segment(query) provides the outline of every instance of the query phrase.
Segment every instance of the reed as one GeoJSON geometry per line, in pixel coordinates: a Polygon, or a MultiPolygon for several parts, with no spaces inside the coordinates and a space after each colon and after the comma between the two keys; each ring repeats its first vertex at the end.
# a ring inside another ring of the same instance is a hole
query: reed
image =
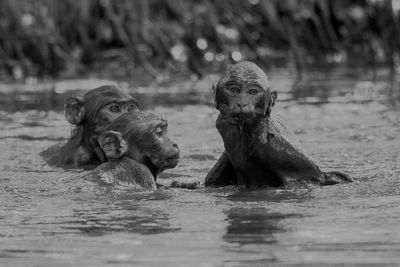
{"type": "Polygon", "coordinates": [[[269,67],[293,63],[298,70],[314,64],[343,64],[356,61],[373,65],[382,63],[392,65],[396,63],[400,44],[398,4],[389,0],[374,1],[292,0],[117,0],[1,0],[0,7],[0,77],[12,77],[19,79],[37,77],[78,76],[90,71],[104,71],[112,74],[127,75],[138,70],[155,78],[161,73],[186,71],[201,76],[205,71],[216,70],[233,61],[249,59],[269,67]]]}

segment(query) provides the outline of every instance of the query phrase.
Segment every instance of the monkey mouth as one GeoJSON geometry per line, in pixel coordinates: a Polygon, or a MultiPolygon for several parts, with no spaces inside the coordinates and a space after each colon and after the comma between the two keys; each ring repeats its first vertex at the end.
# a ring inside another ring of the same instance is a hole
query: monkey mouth
{"type": "Polygon", "coordinates": [[[246,120],[250,117],[248,114],[244,113],[237,113],[239,114],[235,114],[234,118],[239,121],[246,120]]]}
{"type": "Polygon", "coordinates": [[[169,157],[165,159],[164,159],[154,162],[154,165],[158,167],[160,171],[162,171],[166,169],[170,169],[176,167],[179,161],[179,156],[174,155],[174,156],[169,157]]]}
{"type": "Polygon", "coordinates": [[[254,119],[254,117],[252,113],[249,113],[242,112],[238,113],[234,113],[231,115],[234,120],[239,124],[244,124],[244,123],[253,119],[254,119]]]}
{"type": "Polygon", "coordinates": [[[166,164],[167,166],[168,164],[168,168],[172,168],[176,167],[179,161],[179,156],[173,156],[171,157],[170,157],[165,160],[166,164]]]}

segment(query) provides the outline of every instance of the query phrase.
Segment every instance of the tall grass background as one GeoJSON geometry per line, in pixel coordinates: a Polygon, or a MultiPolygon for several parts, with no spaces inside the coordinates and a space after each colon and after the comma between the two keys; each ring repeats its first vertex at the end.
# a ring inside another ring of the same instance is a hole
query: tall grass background
{"type": "Polygon", "coordinates": [[[140,72],[151,77],[157,77],[164,72],[193,74],[200,77],[205,73],[219,69],[233,62],[244,59],[252,60],[267,67],[293,66],[299,70],[315,65],[354,64],[385,64],[392,66],[397,65],[400,43],[399,0],[354,0],[344,1],[322,0],[116,0],[1,0],[0,5],[0,79],[25,79],[29,77],[75,77],[95,71],[118,75],[129,75],[135,72],[140,72]]]}

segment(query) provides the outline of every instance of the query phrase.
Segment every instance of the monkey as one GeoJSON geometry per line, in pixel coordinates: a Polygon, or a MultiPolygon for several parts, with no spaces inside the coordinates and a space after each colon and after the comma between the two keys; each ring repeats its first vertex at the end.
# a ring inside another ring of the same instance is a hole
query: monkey
{"type": "Polygon", "coordinates": [[[157,189],[156,181],[158,174],[167,169],[173,168],[178,164],[179,158],[179,150],[178,145],[169,138],[167,134],[167,130],[168,124],[166,120],[154,114],[136,110],[135,112],[127,113],[121,115],[108,125],[105,130],[98,138],[98,142],[108,160],[100,165],[90,173],[83,177],[87,179],[101,181],[112,184],[121,184],[126,183],[141,188],[152,190],[157,189]]]}
{"type": "Polygon", "coordinates": [[[243,185],[248,186],[271,186],[275,187],[293,185],[305,183],[310,184],[328,185],[353,181],[349,175],[340,171],[324,172],[306,154],[299,139],[279,116],[271,112],[277,98],[277,91],[272,91],[266,73],[259,67],[250,61],[243,61],[229,67],[222,75],[215,88],[215,107],[220,113],[216,122],[216,127],[222,138],[224,143],[225,150],[215,165],[209,172],[205,179],[205,186],[243,185]]]}
{"type": "Polygon", "coordinates": [[[55,145],[40,153],[47,161],[50,165],[60,167],[73,167],[75,168],[96,165],[102,162],[106,161],[106,157],[98,143],[98,137],[110,123],[122,114],[138,110],[138,106],[134,98],[129,95],[124,93],[115,86],[106,85],[94,89],[88,92],[82,97],[70,97],[65,100],[65,117],[68,122],[75,126],[68,141],[62,145],[55,145]]]}

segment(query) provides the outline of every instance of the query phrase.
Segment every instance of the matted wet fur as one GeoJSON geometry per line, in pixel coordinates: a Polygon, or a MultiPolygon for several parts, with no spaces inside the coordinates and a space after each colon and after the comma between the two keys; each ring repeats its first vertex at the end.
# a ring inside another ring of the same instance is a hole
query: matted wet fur
{"type": "Polygon", "coordinates": [[[113,121],[99,137],[99,143],[103,151],[107,157],[108,161],[100,165],[84,178],[114,184],[127,184],[146,189],[157,189],[156,182],[158,174],[167,169],[173,168],[177,165],[179,158],[179,150],[177,144],[170,139],[167,134],[167,121],[158,116],[151,113],[139,111],[129,113],[125,113],[113,121]]]}
{"type": "Polygon", "coordinates": [[[138,109],[136,101],[129,95],[123,92],[115,86],[102,86],[88,92],[82,97],[71,97],[66,99],[65,104],[65,116],[68,122],[74,125],[70,138],[65,144],[57,144],[40,153],[52,167],[53,166],[68,168],[87,167],[92,167],[106,161],[106,157],[99,145],[97,140],[99,136],[110,123],[122,114],[133,111],[138,109]]]}
{"type": "Polygon", "coordinates": [[[267,76],[257,65],[251,62],[244,61],[232,66],[222,74],[221,78],[215,89],[215,104],[220,113],[216,122],[216,126],[223,139],[225,150],[215,165],[206,176],[205,186],[241,185],[252,186],[280,186],[303,183],[327,185],[352,181],[348,175],[340,171],[324,172],[306,155],[297,136],[287,127],[286,123],[275,114],[271,110],[275,103],[277,95],[276,91],[271,91],[267,76]]]}

